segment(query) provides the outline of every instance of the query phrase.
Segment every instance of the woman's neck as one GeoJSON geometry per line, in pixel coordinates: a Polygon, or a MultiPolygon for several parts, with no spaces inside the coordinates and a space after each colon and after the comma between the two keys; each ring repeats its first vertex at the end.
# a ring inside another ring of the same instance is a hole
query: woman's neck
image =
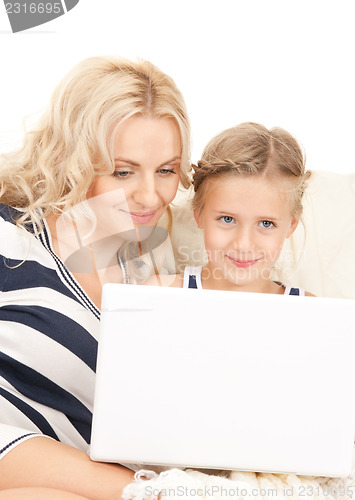
{"type": "Polygon", "coordinates": [[[51,234],[53,249],[58,256],[65,264],[86,293],[99,309],[101,305],[102,285],[109,282],[122,283],[123,279],[123,275],[117,259],[117,252],[123,241],[114,236],[107,237],[101,240],[92,242],[87,245],[83,244],[77,231],[72,223],[63,224],[62,221],[58,222],[59,217],[52,214],[45,218],[51,234]]]}

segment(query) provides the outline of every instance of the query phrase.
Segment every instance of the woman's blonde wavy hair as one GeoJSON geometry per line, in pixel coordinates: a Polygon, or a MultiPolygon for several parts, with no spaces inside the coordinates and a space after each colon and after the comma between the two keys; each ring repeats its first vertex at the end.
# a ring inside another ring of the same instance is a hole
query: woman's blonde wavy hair
{"type": "Polygon", "coordinates": [[[301,148],[296,139],[286,130],[277,127],[269,129],[257,123],[245,122],[222,132],[213,138],[207,145],[203,152],[201,160],[194,167],[193,183],[195,191],[195,195],[192,202],[193,208],[199,212],[203,210],[207,195],[213,181],[227,175],[249,176],[254,175],[263,175],[271,181],[288,180],[289,184],[288,194],[291,198],[291,213],[293,217],[300,217],[302,213],[302,198],[311,172],[305,170],[305,157],[301,148]]]}
{"type": "Polygon", "coordinates": [[[22,214],[16,223],[21,226],[30,222],[42,228],[42,218],[52,213],[58,214],[69,209],[84,200],[96,175],[114,173],[113,150],[114,136],[120,123],[131,116],[136,115],[175,119],[181,132],[182,154],[180,181],[185,188],[189,187],[190,153],[190,126],[184,100],[174,81],[151,63],[143,60],[135,62],[115,57],[92,57],[81,62],[70,71],[53,93],[49,106],[35,129],[25,135],[23,147],[18,151],[2,156],[0,164],[0,202],[21,210],[22,214]]]}

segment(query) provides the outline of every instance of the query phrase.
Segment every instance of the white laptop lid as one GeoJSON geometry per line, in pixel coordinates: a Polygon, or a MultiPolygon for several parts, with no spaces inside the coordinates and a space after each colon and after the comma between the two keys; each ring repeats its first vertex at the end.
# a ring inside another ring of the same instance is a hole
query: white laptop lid
{"type": "Polygon", "coordinates": [[[345,476],[350,473],[354,434],[354,374],[353,359],[355,350],[354,305],[351,300],[154,287],[131,285],[108,284],[104,286],[91,449],[91,458],[100,461],[224,469],[231,469],[332,476],[345,476]]]}

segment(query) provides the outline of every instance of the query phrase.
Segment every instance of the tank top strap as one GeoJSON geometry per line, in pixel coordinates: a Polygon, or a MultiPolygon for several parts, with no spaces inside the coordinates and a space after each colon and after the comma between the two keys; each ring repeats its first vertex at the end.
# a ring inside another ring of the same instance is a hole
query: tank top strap
{"type": "Polygon", "coordinates": [[[284,295],[290,295],[301,296],[305,296],[305,290],[302,288],[291,287],[290,285],[285,285],[285,290],[284,295]]]}
{"type": "Polygon", "coordinates": [[[197,267],[191,266],[186,266],[184,272],[183,288],[203,289],[202,288],[201,276],[202,266],[197,267]]]}

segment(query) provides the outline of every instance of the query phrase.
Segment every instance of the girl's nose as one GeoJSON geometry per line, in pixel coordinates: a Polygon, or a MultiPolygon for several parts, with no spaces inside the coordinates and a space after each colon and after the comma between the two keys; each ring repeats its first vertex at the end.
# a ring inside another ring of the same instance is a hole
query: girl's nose
{"type": "Polygon", "coordinates": [[[254,241],[251,228],[240,226],[236,229],[236,233],[234,239],[234,245],[235,249],[242,253],[246,254],[254,249],[254,241]]]}

